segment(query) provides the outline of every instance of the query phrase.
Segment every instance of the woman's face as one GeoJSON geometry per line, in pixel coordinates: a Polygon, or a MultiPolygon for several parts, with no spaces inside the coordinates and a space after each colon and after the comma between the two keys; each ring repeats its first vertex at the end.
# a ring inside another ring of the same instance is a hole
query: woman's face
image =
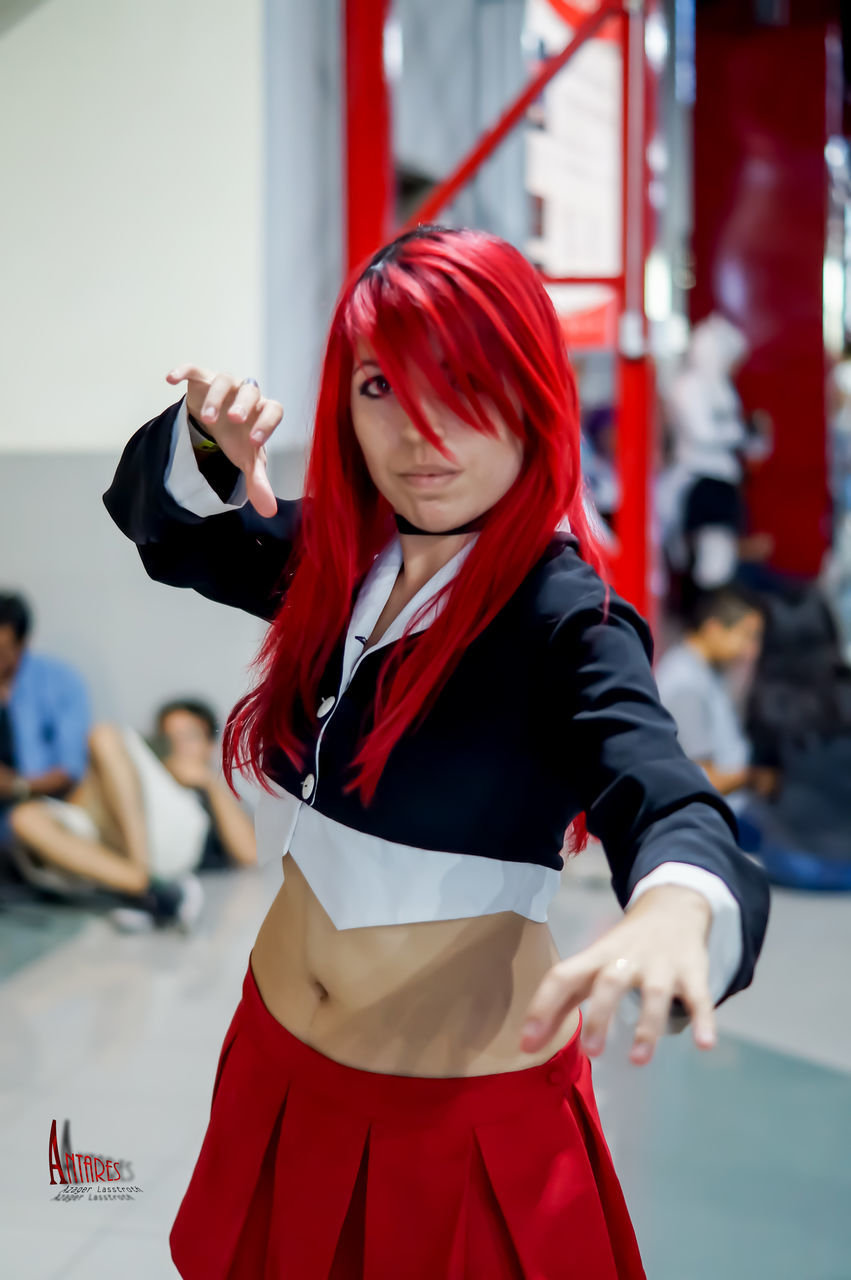
{"type": "Polygon", "coordinates": [[[491,419],[498,431],[494,437],[480,432],[453,414],[447,406],[434,399],[422,401],[422,410],[434,432],[453,457],[445,457],[421,435],[398,401],[371,349],[365,343],[358,343],[351,387],[351,410],[354,429],[372,480],[394,510],[421,528],[438,532],[462,525],[487,511],[508,491],[520,472],[524,445],[494,410],[491,419]]]}

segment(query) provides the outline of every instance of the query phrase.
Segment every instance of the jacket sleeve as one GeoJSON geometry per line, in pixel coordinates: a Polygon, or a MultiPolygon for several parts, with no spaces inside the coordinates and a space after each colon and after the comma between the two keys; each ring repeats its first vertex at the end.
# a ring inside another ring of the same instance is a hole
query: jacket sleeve
{"type": "Polygon", "coordinates": [[[740,907],[742,943],[740,966],[718,1003],[750,984],[767,925],[769,902],[767,879],[761,869],[738,849],[735,817],[700,768],[686,757],[679,744],[675,723],[660,701],[651,666],[653,647],[648,625],[627,603],[611,592],[605,617],[603,584],[582,598],[558,624],[553,637],[562,682],[569,683],[570,726],[567,765],[587,817],[589,831],[602,842],[612,873],[612,883],[621,907],[628,903],[638,883],[659,867],[680,863],[712,873],[726,885],[740,907]]]}
{"type": "Polygon", "coordinates": [[[279,500],[276,516],[261,518],[245,500],[240,507],[226,503],[219,495],[236,489],[240,473],[222,454],[213,455],[216,474],[205,477],[210,489],[207,508],[220,513],[200,515],[178,502],[166,486],[166,477],[170,469],[182,400],[143,426],[126,445],[112,483],[102,499],[117,527],[135,543],[149,577],[169,585],[192,588],[206,597],[266,619],[274,617],[284,590],[283,578],[300,522],[301,502],[279,500]]]}

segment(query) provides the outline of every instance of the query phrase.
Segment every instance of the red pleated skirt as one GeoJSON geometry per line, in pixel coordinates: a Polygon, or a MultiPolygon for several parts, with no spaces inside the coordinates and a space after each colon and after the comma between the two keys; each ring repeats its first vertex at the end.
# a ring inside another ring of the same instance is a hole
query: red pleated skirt
{"type": "Polygon", "coordinates": [[[215,1081],[210,1119],[202,1149],[170,1235],[172,1257],[183,1280],[581,1280],[646,1280],[635,1237],[602,1130],[592,1090],[590,1063],[576,1035],[545,1064],[503,1074],[445,1078],[399,1076],[352,1068],[330,1059],[289,1033],[264,1007],[249,964],[240,1001],[224,1040],[215,1081]]]}

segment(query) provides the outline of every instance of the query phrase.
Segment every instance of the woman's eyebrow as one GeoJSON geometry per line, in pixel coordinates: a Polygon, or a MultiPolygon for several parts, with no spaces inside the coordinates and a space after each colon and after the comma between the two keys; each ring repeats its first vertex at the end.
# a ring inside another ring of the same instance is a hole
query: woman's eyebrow
{"type": "Polygon", "coordinates": [[[365,370],[368,365],[380,371],[381,367],[378,362],[370,359],[368,359],[361,361],[356,361],[355,368],[365,370]]]}

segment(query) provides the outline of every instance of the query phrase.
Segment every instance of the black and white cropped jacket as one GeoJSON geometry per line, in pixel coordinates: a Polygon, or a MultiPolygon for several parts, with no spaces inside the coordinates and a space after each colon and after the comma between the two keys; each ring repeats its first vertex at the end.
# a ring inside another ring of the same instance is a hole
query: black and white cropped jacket
{"type": "MultiPolygon", "coordinates": [[[[645,622],[613,592],[604,622],[604,588],[568,533],[559,533],[518,590],[467,650],[422,723],[394,747],[369,807],[344,787],[359,738],[368,723],[379,669],[389,645],[416,644],[416,632],[403,634],[413,614],[458,572],[471,542],[431,579],[371,648],[363,647],[383,609],[402,562],[398,536],[386,545],[357,591],[346,636],[341,636],[322,679],[316,725],[298,726],[311,745],[301,774],[278,752],[264,762],[276,793],[258,802],[256,821],[260,861],[290,851],[337,928],[468,917],[509,910],[541,922],[559,885],[565,829],[583,809],[610,862],[614,891],[623,908],[657,883],[683,884],[702,891],[714,910],[709,942],[711,992],[716,1003],[749,984],[768,920],[768,889],[762,872],[736,848],[734,820],[725,803],[678,745],[674,722],[660,703],[651,671],[651,642],[645,622]]],[[[279,501],[277,516],[263,519],[246,503],[243,479],[222,454],[216,457],[223,474],[209,483],[196,464],[183,400],[141,428],[128,443],[104,502],[115,523],[136,544],[148,575],[269,620],[280,604],[283,572],[300,516],[301,501],[279,501]]],[[[433,611],[419,623],[421,632],[437,614],[433,611]]]]}

